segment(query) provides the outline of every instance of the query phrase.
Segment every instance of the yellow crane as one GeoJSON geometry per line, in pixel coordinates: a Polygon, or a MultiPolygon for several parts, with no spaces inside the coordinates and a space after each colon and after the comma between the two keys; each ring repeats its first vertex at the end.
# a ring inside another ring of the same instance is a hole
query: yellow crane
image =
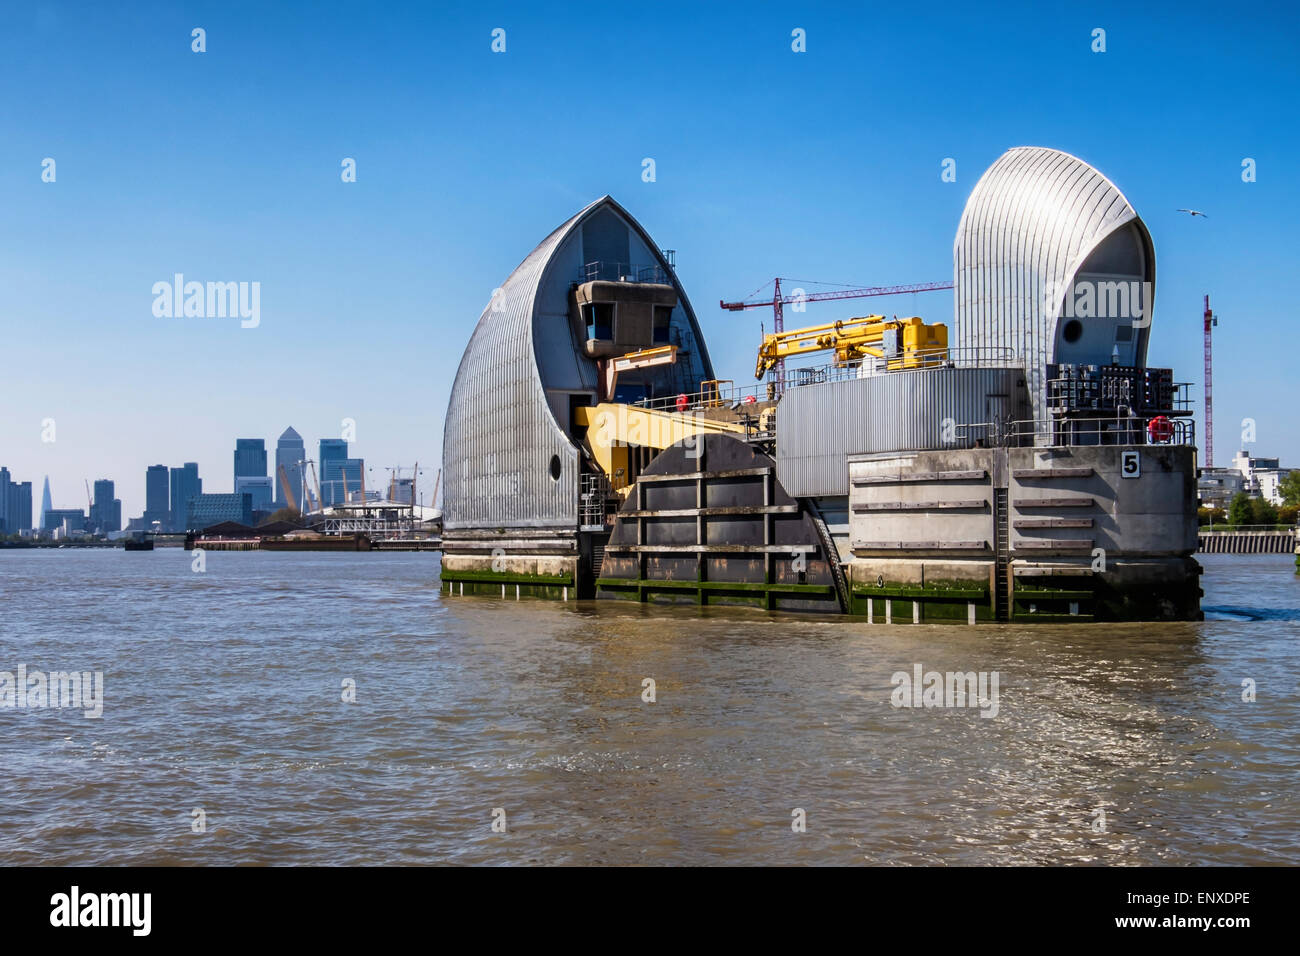
{"type": "Polygon", "coordinates": [[[947,357],[947,327],[944,323],[926,324],[918,317],[888,320],[882,315],[870,315],[765,335],[758,352],[755,377],[759,379],[785,358],[821,351],[834,351],[836,364],[849,364],[869,356],[887,359],[888,370],[916,368],[939,363],[947,357]]]}

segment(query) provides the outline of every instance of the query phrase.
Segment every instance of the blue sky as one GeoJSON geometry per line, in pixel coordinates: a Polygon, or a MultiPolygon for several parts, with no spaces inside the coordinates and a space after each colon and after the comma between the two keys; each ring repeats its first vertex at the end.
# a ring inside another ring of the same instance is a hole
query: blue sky
{"type": "MultiPolygon", "coordinates": [[[[612,193],[677,259],[720,375],[747,381],[764,312],[722,313],[717,301],[743,297],[776,275],[829,282],[889,284],[951,279],[953,238],[965,199],[983,170],[1012,145],[1045,145],[1075,153],[1115,180],[1146,221],[1156,244],[1158,289],[1149,362],[1201,383],[1200,299],[1208,291],[1222,319],[1216,344],[1216,461],[1231,457],[1244,417],[1257,421],[1257,451],[1300,466],[1292,278],[1297,270],[1298,14],[1284,6],[1077,4],[530,4],[427,4],[9,4],[0,15],[0,330],[4,338],[0,459],[21,480],[50,476],[56,507],[84,505],[83,479],[115,478],[127,517],[142,511],[146,465],[198,460],[207,491],[229,490],[236,437],[274,438],[291,423],[311,447],[355,419],[354,449],[382,479],[386,466],[422,462],[424,495],[431,495],[447,395],[462,349],[491,292],[543,235],[591,199],[612,193]],[[235,319],[155,318],[151,286],[180,271],[190,279],[261,282],[261,325],[244,330],[235,319]],[[357,183],[340,181],[342,158],[357,160],[357,183]],[[957,183],[940,181],[942,159],[957,160],[957,183]],[[1242,158],[1257,160],[1257,182],[1241,182],[1242,158]],[[192,28],[206,29],[207,52],[191,52],[192,28]],[[807,53],[791,52],[793,28],[807,31],[807,53]],[[491,30],[506,29],[506,53],[491,52],[491,30]],[[1106,53],[1090,51],[1095,27],[1106,29],[1106,53]],[[56,182],[41,182],[43,158],[56,160],[56,182]],[[644,157],[656,160],[656,182],[641,181],[644,157]],[[45,418],[56,420],[56,441],[40,441],[45,418]]],[[[950,292],[809,307],[810,322],[875,310],[952,321],[950,292]]]]}

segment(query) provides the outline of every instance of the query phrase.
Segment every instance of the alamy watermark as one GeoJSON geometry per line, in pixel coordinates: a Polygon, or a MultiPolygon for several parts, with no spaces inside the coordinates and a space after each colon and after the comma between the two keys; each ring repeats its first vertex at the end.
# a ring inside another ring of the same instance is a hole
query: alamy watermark
{"type": "Polygon", "coordinates": [[[149,936],[151,929],[151,893],[106,893],[81,892],[79,886],[73,885],[68,893],[57,893],[50,897],[51,912],[49,919],[50,925],[57,928],[98,927],[129,927],[135,937],[149,936]]]}
{"type": "Polygon", "coordinates": [[[924,671],[921,663],[915,663],[911,674],[903,671],[895,672],[890,679],[895,688],[891,694],[891,705],[896,708],[979,708],[981,718],[996,718],[999,708],[999,672],[952,672],[924,671]]]}
{"type": "Polygon", "coordinates": [[[257,328],[260,324],[260,281],[210,282],[185,281],[184,274],[177,273],[170,282],[165,280],[154,283],[152,293],[155,297],[152,308],[154,316],[160,318],[241,318],[241,328],[257,328]]]}
{"type": "Polygon", "coordinates": [[[1044,306],[1048,314],[1060,304],[1060,318],[1133,319],[1133,327],[1140,328],[1150,326],[1154,297],[1154,283],[1135,280],[1080,279],[1065,287],[1049,282],[1045,289],[1044,306]]]}
{"type": "Polygon", "coordinates": [[[641,410],[620,404],[613,410],[602,410],[594,417],[595,434],[589,433],[590,440],[599,448],[635,446],[666,448],[679,444],[683,447],[687,458],[700,458],[703,449],[702,432],[716,423],[690,412],[680,412],[660,415],[648,414],[641,410]]]}
{"type": "Polygon", "coordinates": [[[0,709],[24,709],[67,708],[82,709],[84,718],[95,719],[102,717],[104,700],[104,676],[102,671],[58,671],[48,674],[39,670],[28,671],[26,664],[19,664],[16,672],[0,671],[0,709]]]}

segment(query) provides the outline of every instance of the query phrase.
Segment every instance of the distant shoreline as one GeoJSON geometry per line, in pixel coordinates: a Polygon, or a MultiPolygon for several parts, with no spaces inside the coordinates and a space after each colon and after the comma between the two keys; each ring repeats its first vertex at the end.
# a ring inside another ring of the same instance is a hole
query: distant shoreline
{"type": "Polygon", "coordinates": [[[123,541],[96,541],[82,542],[60,541],[22,541],[16,542],[0,541],[0,550],[9,549],[29,549],[38,548],[42,549],[75,548],[115,548],[119,549],[123,547],[123,541]]]}

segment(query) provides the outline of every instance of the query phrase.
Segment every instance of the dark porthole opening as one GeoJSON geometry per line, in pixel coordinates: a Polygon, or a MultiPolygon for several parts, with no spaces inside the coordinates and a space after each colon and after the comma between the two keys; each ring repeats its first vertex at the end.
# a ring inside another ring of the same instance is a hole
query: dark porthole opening
{"type": "Polygon", "coordinates": [[[1074,343],[1080,339],[1082,332],[1082,323],[1076,319],[1071,319],[1065,326],[1063,332],[1063,338],[1068,343],[1074,343]]]}
{"type": "Polygon", "coordinates": [[[558,481],[561,476],[561,461],[558,455],[552,457],[550,461],[549,472],[552,480],[558,481]]]}

